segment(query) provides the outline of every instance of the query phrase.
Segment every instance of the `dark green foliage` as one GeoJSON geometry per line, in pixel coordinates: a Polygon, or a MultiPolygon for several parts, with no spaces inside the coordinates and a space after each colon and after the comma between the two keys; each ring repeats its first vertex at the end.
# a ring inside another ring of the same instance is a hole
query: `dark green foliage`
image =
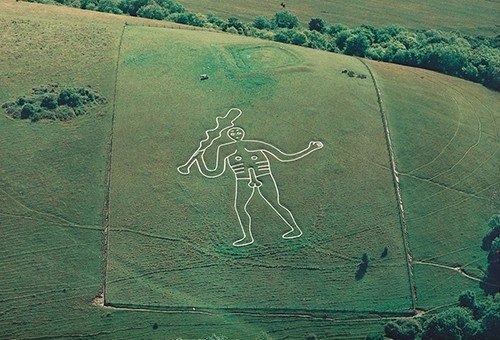
{"type": "Polygon", "coordinates": [[[263,16],[257,16],[252,22],[252,26],[258,29],[269,29],[271,28],[271,24],[269,20],[263,16]]]}
{"type": "Polygon", "coordinates": [[[201,14],[197,14],[188,12],[183,12],[185,13],[175,13],[171,15],[168,16],[168,19],[174,21],[174,22],[193,26],[202,27],[208,22],[207,18],[201,14]]]}
{"type": "Polygon", "coordinates": [[[371,333],[366,336],[365,340],[384,340],[384,335],[383,335],[379,333],[371,333]]]}
{"type": "Polygon", "coordinates": [[[36,106],[30,103],[28,103],[23,105],[19,116],[22,119],[30,119],[36,116],[37,112],[36,106]]]}
{"type": "Polygon", "coordinates": [[[486,276],[481,285],[484,290],[487,294],[494,294],[500,292],[500,215],[496,214],[491,217],[488,223],[489,231],[482,241],[482,248],[487,251],[489,251],[487,258],[488,264],[486,276]]]}
{"type": "Polygon", "coordinates": [[[90,108],[96,104],[104,104],[106,100],[89,87],[81,88],[67,88],[54,84],[34,88],[30,96],[25,96],[19,97],[16,101],[3,104],[2,106],[10,116],[16,119],[28,119],[34,122],[45,119],[50,120],[58,120],[63,121],[68,120],[74,117],[86,114],[90,108]]]}
{"type": "Polygon", "coordinates": [[[312,18],[308,24],[309,30],[315,31],[322,32],[325,30],[325,23],[323,19],[319,18],[312,18]]]}
{"type": "Polygon", "coordinates": [[[241,34],[242,33],[245,31],[245,26],[238,18],[234,17],[231,17],[227,19],[226,29],[231,27],[235,28],[237,32],[241,34]]]}
{"type": "Polygon", "coordinates": [[[141,17],[143,17],[151,19],[163,20],[167,15],[167,10],[154,1],[149,2],[147,5],[142,7],[137,11],[137,15],[141,17]]]}
{"type": "Polygon", "coordinates": [[[277,12],[275,15],[274,19],[275,23],[278,28],[286,28],[291,29],[295,28],[299,26],[299,22],[297,17],[293,14],[287,11],[283,11],[281,12],[277,12]]]}
{"type": "Polygon", "coordinates": [[[492,243],[495,238],[500,237],[500,216],[499,214],[495,214],[495,215],[491,217],[488,223],[489,231],[487,235],[483,238],[483,242],[482,246],[483,250],[489,251],[491,248],[492,243]]]}
{"type": "Polygon", "coordinates": [[[224,20],[211,13],[210,12],[207,16],[207,21],[216,27],[220,29],[224,29],[226,24],[224,20]]]}
{"type": "Polygon", "coordinates": [[[117,14],[123,14],[122,10],[119,8],[117,2],[114,0],[100,0],[97,4],[97,11],[110,13],[117,14]]]}
{"type": "Polygon", "coordinates": [[[480,324],[474,319],[471,311],[467,309],[459,307],[453,307],[434,316],[424,323],[422,337],[423,340],[432,339],[452,340],[457,339],[472,339],[476,338],[481,329],[480,324]]]}
{"type": "Polygon", "coordinates": [[[346,25],[338,24],[332,24],[325,29],[325,33],[330,34],[328,35],[334,36],[338,34],[339,32],[344,31],[349,29],[346,25]]]}
{"type": "Polygon", "coordinates": [[[345,47],[344,52],[349,55],[353,55],[360,56],[364,57],[366,51],[370,45],[370,42],[368,38],[364,35],[351,35],[345,42],[345,47]]]}
{"type": "Polygon", "coordinates": [[[308,334],[306,337],[306,340],[316,340],[318,339],[317,335],[310,333],[312,334],[308,334]]]}
{"type": "Polygon", "coordinates": [[[386,324],[384,329],[385,331],[385,335],[390,338],[397,340],[412,340],[416,338],[418,334],[422,333],[422,328],[420,324],[417,320],[413,319],[399,319],[395,321],[391,321],[386,324]]]}

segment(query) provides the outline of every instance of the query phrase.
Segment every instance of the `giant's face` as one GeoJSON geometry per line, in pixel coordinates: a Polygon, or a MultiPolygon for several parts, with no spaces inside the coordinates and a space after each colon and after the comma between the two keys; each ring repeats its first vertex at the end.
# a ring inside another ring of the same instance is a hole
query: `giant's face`
{"type": "Polygon", "coordinates": [[[239,127],[236,127],[229,129],[227,135],[232,139],[236,141],[242,140],[244,136],[245,133],[243,129],[239,127]]]}

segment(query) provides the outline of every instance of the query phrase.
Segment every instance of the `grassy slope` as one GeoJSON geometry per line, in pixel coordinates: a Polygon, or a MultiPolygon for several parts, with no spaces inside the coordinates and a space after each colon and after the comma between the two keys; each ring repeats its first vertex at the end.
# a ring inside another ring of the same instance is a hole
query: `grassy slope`
{"type": "MultiPolygon", "coordinates": [[[[482,238],[486,232],[486,224],[490,216],[500,208],[498,196],[499,186],[499,139],[498,122],[500,118],[497,109],[500,99],[500,95],[481,86],[431,72],[371,62],[379,80],[399,162],[399,168],[410,233],[410,244],[415,260],[447,265],[452,267],[461,266],[468,273],[481,278],[487,254],[480,248],[482,238]]],[[[448,269],[416,264],[415,271],[420,307],[426,308],[454,301],[459,293],[467,288],[478,289],[478,284],[448,269]]]]}
{"type": "Polygon", "coordinates": [[[110,266],[107,300],[112,303],[148,305],[209,307],[404,311],[412,306],[390,173],[377,166],[388,162],[380,116],[372,84],[369,79],[354,79],[340,72],[345,68],[367,74],[362,64],[353,58],[224,34],[127,26],[124,37],[122,58],[120,62],[112,172],[111,205],[110,266]],[[291,210],[306,234],[303,238],[286,242],[280,238],[287,228],[257,196],[251,205],[255,246],[235,250],[230,244],[242,236],[233,208],[234,180],[231,173],[214,180],[208,180],[195,173],[182,177],[176,170],[196,147],[205,129],[210,128],[215,118],[233,106],[241,108],[245,114],[236,122],[246,129],[247,138],[269,142],[290,153],[303,149],[310,140],[323,140],[325,148],[295,163],[272,163],[283,201],[291,210]],[[357,282],[354,276],[363,251],[372,256],[372,267],[364,279],[357,282]],[[385,246],[389,246],[389,256],[383,260],[379,257],[385,246]],[[200,73],[209,73],[210,79],[204,82],[197,80],[200,73]],[[389,278],[392,290],[384,289],[389,278]],[[169,237],[183,241],[167,241],[169,237]],[[242,278],[249,286],[242,287],[242,278]]]}
{"type": "MultiPolygon", "coordinates": [[[[470,34],[479,34],[494,35],[499,33],[498,26],[498,19],[499,5],[497,1],[480,0],[472,2],[461,0],[442,1],[436,0],[415,1],[379,0],[372,1],[354,0],[330,1],[316,0],[307,1],[299,0],[289,0],[285,2],[288,10],[297,15],[303,24],[307,24],[312,17],[321,17],[329,23],[340,23],[352,26],[367,24],[378,26],[385,26],[395,24],[414,29],[425,28],[431,28],[457,30],[470,34]]],[[[230,1],[222,0],[208,0],[204,1],[192,0],[179,0],[184,5],[190,10],[202,13],[215,13],[224,17],[236,16],[246,20],[251,20],[259,15],[273,16],[275,12],[282,10],[280,5],[281,1],[247,0],[249,1],[234,0],[230,1]]]]}
{"type": "MultiPolygon", "coordinates": [[[[103,117],[97,114],[65,124],[53,123],[34,124],[13,121],[1,114],[0,123],[1,219],[2,239],[0,243],[2,267],[0,305],[0,337],[91,336],[122,338],[180,337],[195,338],[217,333],[233,337],[257,337],[266,331],[280,338],[287,335],[304,336],[311,332],[326,336],[362,336],[373,330],[380,329],[382,321],[327,321],[296,318],[231,315],[170,314],[108,310],[92,306],[90,302],[101,287],[101,232],[91,228],[100,228],[106,146],[110,127],[110,105],[103,109],[103,117]],[[152,327],[154,322],[160,325],[156,331],[152,327]]],[[[6,1],[0,1],[0,31],[2,44],[0,48],[0,102],[6,101],[26,93],[35,85],[53,81],[69,84],[91,83],[97,85],[103,94],[111,100],[119,35],[124,18],[64,8],[6,1]],[[82,51],[91,58],[81,58],[82,51]]],[[[137,21],[146,24],[152,23],[147,21],[137,21]]]]}
{"type": "MultiPolygon", "coordinates": [[[[0,116],[0,162],[2,198],[0,225],[2,229],[1,262],[8,268],[2,278],[0,321],[0,337],[56,336],[61,335],[95,335],[121,337],[201,337],[215,332],[235,337],[257,336],[265,331],[277,337],[293,334],[299,336],[314,332],[320,335],[362,337],[371,330],[380,330],[381,321],[312,321],[308,319],[215,314],[211,315],[185,314],[172,315],[156,313],[109,310],[91,306],[90,301],[100,287],[100,267],[101,235],[97,230],[77,228],[81,226],[93,228],[100,226],[105,152],[110,119],[109,106],[103,110],[105,116],[87,117],[68,124],[33,124],[12,121],[0,116]],[[153,331],[152,323],[158,323],[159,328],[153,331]]],[[[0,4],[0,32],[3,44],[0,48],[0,102],[26,93],[32,86],[51,81],[80,85],[80,80],[95,84],[109,99],[112,94],[113,74],[118,38],[123,18],[57,7],[19,3],[2,0],[0,4]],[[75,40],[74,44],[84,44],[85,53],[96,56],[98,64],[81,58],[81,50],[68,48],[67,41],[75,40]],[[46,55],[47,41],[54,43],[53,54],[46,55]],[[55,44],[61,34],[65,34],[65,44],[55,44]],[[107,36],[99,44],[98,32],[107,36]],[[22,34],[26,39],[15,39],[13,34],[22,34]]],[[[413,70],[419,76],[408,78],[409,69],[380,63],[374,63],[386,106],[389,110],[395,143],[402,169],[406,170],[425,163],[424,158],[417,164],[404,159],[404,155],[412,155],[410,148],[402,152],[406,135],[423,142],[414,131],[415,125],[400,126],[401,134],[394,131],[399,120],[397,115],[402,111],[409,120],[413,115],[409,108],[417,108],[419,114],[434,118],[435,129],[441,121],[441,112],[453,112],[454,98],[459,102],[465,101],[465,116],[473,116],[475,111],[468,108],[467,101],[477,101],[476,107],[490,106],[498,102],[498,96],[477,85],[425,71],[413,70]],[[450,100],[435,105],[437,114],[428,116],[423,103],[431,102],[448,84],[466,95],[449,94],[450,100]],[[446,84],[432,87],[420,80],[421,76],[446,84]],[[423,86],[414,89],[415,83],[423,86]]],[[[470,214],[470,205],[463,205],[456,225],[465,238],[445,237],[436,242],[424,224],[414,228],[410,239],[415,259],[427,259],[441,255],[427,246],[434,242],[446,255],[446,263],[463,263],[463,259],[484,258],[484,254],[474,246],[483,233],[482,227],[498,200],[486,204],[480,198],[481,204],[470,214]],[[455,256],[449,250],[460,250],[465,242],[464,256],[455,256]]],[[[456,291],[478,286],[453,272],[417,264],[415,268],[421,306],[453,302],[456,291]],[[436,294],[430,290],[433,278],[441,281],[436,294]]],[[[430,147],[441,149],[448,143],[441,136],[453,137],[457,124],[451,120],[442,123],[453,126],[431,134],[430,147]]],[[[478,170],[472,177],[478,183],[469,183],[470,188],[483,188],[495,182],[487,172],[478,170]]],[[[485,131],[480,143],[488,141],[490,146],[478,143],[478,166],[491,154],[491,139],[485,131]]],[[[475,144],[473,136],[468,144],[441,165],[446,169],[463,156],[464,150],[475,144]]],[[[403,193],[408,203],[417,185],[405,184],[403,176],[403,193]]],[[[410,227],[419,225],[411,219],[419,214],[417,209],[408,208],[410,227]]],[[[487,130],[487,109],[479,109],[478,114],[485,122],[482,127],[487,130]]],[[[418,144],[412,154],[420,153],[426,145],[418,144]]],[[[441,205],[448,199],[442,198],[435,205],[441,205]]],[[[435,221],[447,221],[448,215],[435,221]]],[[[149,25],[154,22],[136,20],[149,25]]]]}

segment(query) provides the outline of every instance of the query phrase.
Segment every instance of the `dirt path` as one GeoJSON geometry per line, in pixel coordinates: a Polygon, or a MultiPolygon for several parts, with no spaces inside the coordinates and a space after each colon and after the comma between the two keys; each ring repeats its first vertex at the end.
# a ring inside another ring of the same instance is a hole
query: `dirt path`
{"type": "Polygon", "coordinates": [[[110,191],[111,173],[112,157],[113,139],[116,105],[119,65],[122,47],[124,33],[127,25],[125,23],[122,28],[117,53],[117,57],[115,71],[115,79],[112,108],[111,129],[109,137],[105,177],[105,197],[103,207],[103,233],[102,256],[102,290],[100,293],[104,304],[106,291],[108,264],[109,236],[110,219],[110,191]]]}
{"type": "Polygon", "coordinates": [[[411,292],[413,309],[416,310],[417,306],[417,300],[412,263],[412,257],[409,244],[408,235],[408,228],[399,180],[399,173],[397,165],[396,156],[393,147],[387,117],[382,102],[381,91],[371,69],[363,59],[357,58],[366,68],[369,73],[375,89],[380,113],[382,118],[382,122],[389,155],[390,158],[391,168],[397,201],[402,231],[403,245],[406,256],[406,261],[409,279],[410,288],[411,292]]]}

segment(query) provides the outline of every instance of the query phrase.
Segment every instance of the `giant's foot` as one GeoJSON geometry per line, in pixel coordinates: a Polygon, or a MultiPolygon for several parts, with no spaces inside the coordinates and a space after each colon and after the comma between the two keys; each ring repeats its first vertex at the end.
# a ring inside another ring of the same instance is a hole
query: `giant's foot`
{"type": "Polygon", "coordinates": [[[286,239],[290,239],[297,238],[301,236],[302,236],[302,231],[300,230],[301,229],[297,227],[289,231],[282,235],[282,238],[286,239]]]}
{"type": "Polygon", "coordinates": [[[249,245],[253,243],[254,241],[253,237],[251,236],[245,236],[245,237],[241,239],[234,242],[233,245],[234,246],[239,247],[249,245]]]}

